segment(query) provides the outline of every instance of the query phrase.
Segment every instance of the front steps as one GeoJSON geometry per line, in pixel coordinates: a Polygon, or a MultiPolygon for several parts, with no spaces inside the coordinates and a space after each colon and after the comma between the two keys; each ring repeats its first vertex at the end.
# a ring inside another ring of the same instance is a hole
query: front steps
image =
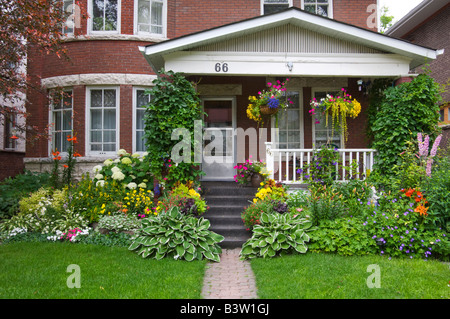
{"type": "Polygon", "coordinates": [[[211,182],[203,181],[201,185],[203,192],[203,197],[210,208],[203,216],[211,222],[210,230],[224,236],[225,240],[219,246],[227,249],[238,248],[250,238],[251,232],[247,230],[241,218],[241,214],[246,207],[251,204],[248,202],[251,201],[256,193],[257,188],[241,186],[235,182],[211,182]]]}

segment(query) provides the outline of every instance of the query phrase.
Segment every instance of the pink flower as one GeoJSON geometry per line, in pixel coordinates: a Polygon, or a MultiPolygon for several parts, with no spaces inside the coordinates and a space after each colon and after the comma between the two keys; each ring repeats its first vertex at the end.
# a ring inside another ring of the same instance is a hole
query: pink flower
{"type": "Polygon", "coordinates": [[[434,157],[436,155],[438,147],[442,138],[442,134],[438,136],[434,142],[434,143],[431,150],[430,155],[430,156],[434,157]]]}
{"type": "Polygon", "coordinates": [[[272,85],[271,81],[270,83],[269,81],[267,84],[268,87],[271,87],[272,85]]]}

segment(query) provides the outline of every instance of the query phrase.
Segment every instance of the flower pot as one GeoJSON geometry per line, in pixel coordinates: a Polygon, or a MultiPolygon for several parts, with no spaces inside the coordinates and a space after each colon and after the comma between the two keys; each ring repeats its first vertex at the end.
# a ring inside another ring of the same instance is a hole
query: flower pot
{"type": "Polygon", "coordinates": [[[264,180],[263,179],[262,175],[258,174],[254,174],[251,179],[251,181],[252,187],[258,188],[260,187],[260,183],[264,180]]]}
{"type": "Polygon", "coordinates": [[[260,113],[264,115],[273,115],[277,113],[279,109],[280,108],[271,108],[267,105],[265,105],[260,107],[260,113]]]}

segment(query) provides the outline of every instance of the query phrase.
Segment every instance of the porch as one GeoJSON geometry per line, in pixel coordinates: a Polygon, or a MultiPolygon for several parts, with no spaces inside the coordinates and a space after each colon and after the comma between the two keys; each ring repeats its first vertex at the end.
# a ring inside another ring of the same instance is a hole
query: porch
{"type": "MultiPolygon", "coordinates": [[[[311,174],[309,166],[314,160],[316,149],[285,149],[277,148],[275,142],[266,142],[266,167],[269,173],[270,178],[283,183],[293,185],[306,183],[307,177],[311,174]]],[[[334,179],[341,182],[351,179],[364,180],[370,173],[373,168],[374,162],[374,155],[377,151],[373,149],[348,149],[344,148],[334,150],[337,154],[338,161],[333,164],[334,168],[334,179]]]]}

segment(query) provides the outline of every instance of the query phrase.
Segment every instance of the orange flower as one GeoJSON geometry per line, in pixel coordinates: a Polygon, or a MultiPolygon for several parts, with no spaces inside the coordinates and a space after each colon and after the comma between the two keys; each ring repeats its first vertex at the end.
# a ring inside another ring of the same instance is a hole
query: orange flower
{"type": "Polygon", "coordinates": [[[405,194],[407,197],[411,197],[414,192],[414,189],[408,189],[405,194]]]}
{"type": "Polygon", "coordinates": [[[61,160],[61,156],[59,156],[52,158],[55,160],[59,160],[57,161],[61,160]]]}
{"type": "Polygon", "coordinates": [[[68,168],[69,166],[64,164],[63,166],[64,168],[68,168]]]}
{"type": "Polygon", "coordinates": [[[19,138],[15,135],[14,135],[9,138],[11,139],[17,139],[19,138]]]}
{"type": "Polygon", "coordinates": [[[61,153],[56,150],[55,152],[52,152],[52,154],[55,158],[56,157],[61,153]]]}
{"type": "Polygon", "coordinates": [[[67,138],[67,141],[75,143],[77,143],[77,139],[76,136],[72,137],[71,136],[70,134],[67,138]]]}
{"type": "Polygon", "coordinates": [[[82,155],[77,152],[76,152],[72,155],[75,157],[81,157],[82,155]]]}
{"type": "Polygon", "coordinates": [[[414,211],[419,213],[422,217],[423,214],[423,216],[427,216],[428,215],[427,210],[429,209],[421,204],[419,204],[415,209],[414,211]]]}

